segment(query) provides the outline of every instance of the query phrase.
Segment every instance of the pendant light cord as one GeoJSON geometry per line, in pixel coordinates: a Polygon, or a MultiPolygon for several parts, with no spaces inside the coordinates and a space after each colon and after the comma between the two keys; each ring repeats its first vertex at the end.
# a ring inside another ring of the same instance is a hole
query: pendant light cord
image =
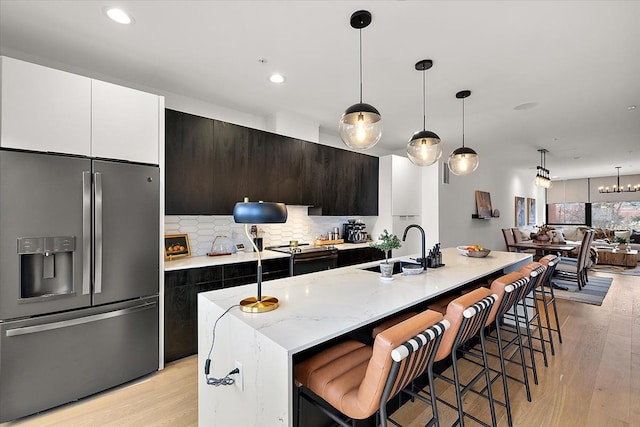
{"type": "Polygon", "coordinates": [[[423,131],[426,131],[426,71],[427,70],[423,69],[423,118],[423,131]]]}
{"type": "Polygon", "coordinates": [[[465,102],[465,98],[462,98],[462,145],[463,149],[465,146],[464,141],[465,143],[465,107],[464,109],[465,102]]]}
{"type": "Polygon", "coordinates": [[[360,87],[360,103],[362,103],[363,84],[362,81],[363,81],[362,76],[362,68],[363,70],[362,63],[362,29],[359,29],[359,67],[360,87]]]}

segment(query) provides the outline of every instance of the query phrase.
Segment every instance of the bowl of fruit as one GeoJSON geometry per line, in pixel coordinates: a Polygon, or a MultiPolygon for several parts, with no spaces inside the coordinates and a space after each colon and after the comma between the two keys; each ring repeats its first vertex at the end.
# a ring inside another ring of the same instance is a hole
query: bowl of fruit
{"type": "Polygon", "coordinates": [[[457,249],[460,255],[471,257],[482,258],[487,256],[491,251],[491,250],[484,248],[479,245],[470,245],[468,246],[458,246],[457,249]]]}

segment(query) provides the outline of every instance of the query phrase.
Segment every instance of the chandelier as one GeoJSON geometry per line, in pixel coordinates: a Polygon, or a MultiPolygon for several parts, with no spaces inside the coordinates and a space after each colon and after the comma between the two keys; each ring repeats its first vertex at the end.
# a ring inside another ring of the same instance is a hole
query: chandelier
{"type": "Polygon", "coordinates": [[[599,193],[614,193],[629,192],[633,192],[640,191],[640,184],[636,184],[633,188],[630,183],[626,188],[620,185],[620,171],[621,167],[617,165],[617,184],[612,186],[613,188],[601,186],[598,189],[599,193]]]}
{"type": "Polygon", "coordinates": [[[548,169],[546,169],[546,153],[549,151],[545,149],[540,149],[537,151],[541,153],[541,162],[540,166],[537,166],[537,172],[535,181],[535,185],[546,189],[550,188],[552,183],[550,179],[550,173],[548,169]]]}

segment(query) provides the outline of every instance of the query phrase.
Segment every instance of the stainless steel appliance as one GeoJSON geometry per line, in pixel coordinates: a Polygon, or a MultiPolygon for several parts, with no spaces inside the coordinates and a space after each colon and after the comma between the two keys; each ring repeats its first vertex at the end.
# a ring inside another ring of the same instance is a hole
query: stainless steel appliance
{"type": "Polygon", "coordinates": [[[335,268],[337,267],[338,250],[331,246],[310,246],[304,243],[294,247],[290,246],[278,246],[266,248],[275,251],[291,254],[290,261],[290,276],[305,274],[318,271],[322,271],[335,268]]]}
{"type": "Polygon", "coordinates": [[[11,420],[78,399],[152,372],[158,369],[159,200],[159,167],[68,156],[5,150],[0,151],[0,422],[11,420]]]}
{"type": "Polygon", "coordinates": [[[362,243],[367,241],[366,225],[362,222],[358,222],[351,220],[347,223],[343,224],[343,238],[345,242],[352,243],[362,243]]]}

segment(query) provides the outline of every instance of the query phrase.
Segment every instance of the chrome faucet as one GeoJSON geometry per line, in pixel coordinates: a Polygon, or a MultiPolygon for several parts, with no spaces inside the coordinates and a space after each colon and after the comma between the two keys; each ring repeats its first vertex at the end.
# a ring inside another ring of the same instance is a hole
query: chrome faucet
{"type": "Polygon", "coordinates": [[[411,224],[405,228],[402,239],[403,243],[406,239],[407,232],[411,228],[418,228],[421,233],[421,245],[422,257],[417,260],[422,266],[426,271],[427,265],[426,259],[425,244],[425,231],[420,225],[416,224],[411,224]]]}

